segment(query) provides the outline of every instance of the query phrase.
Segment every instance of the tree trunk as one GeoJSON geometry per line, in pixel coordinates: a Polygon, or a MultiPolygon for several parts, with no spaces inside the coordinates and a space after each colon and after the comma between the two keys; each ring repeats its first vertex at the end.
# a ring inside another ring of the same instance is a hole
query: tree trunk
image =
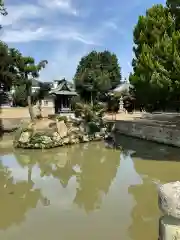
{"type": "Polygon", "coordinates": [[[41,119],[42,117],[42,100],[40,98],[38,106],[39,110],[39,115],[41,119]]]}
{"type": "Polygon", "coordinates": [[[93,93],[91,91],[91,106],[93,106],[93,93]]]}
{"type": "Polygon", "coordinates": [[[28,167],[28,183],[31,183],[32,182],[32,178],[31,180],[32,176],[32,166],[30,164],[28,167]]]}
{"type": "Polygon", "coordinates": [[[33,110],[31,102],[31,95],[28,95],[27,99],[28,105],[29,114],[32,122],[34,122],[35,119],[33,110]]]}

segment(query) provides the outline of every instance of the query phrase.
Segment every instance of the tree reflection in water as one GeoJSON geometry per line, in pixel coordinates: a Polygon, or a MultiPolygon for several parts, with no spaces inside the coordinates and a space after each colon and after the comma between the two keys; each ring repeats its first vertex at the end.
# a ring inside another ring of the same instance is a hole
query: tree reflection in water
{"type": "Polygon", "coordinates": [[[40,189],[35,189],[33,188],[34,184],[33,181],[22,181],[16,182],[13,178],[12,173],[7,167],[3,166],[2,161],[0,161],[0,211],[1,215],[0,222],[0,229],[6,229],[12,225],[13,224],[20,224],[24,220],[26,212],[31,209],[36,207],[38,200],[41,200],[43,204],[45,203],[44,199],[45,199],[42,195],[40,189]]]}
{"type": "MultiPolygon", "coordinates": [[[[31,153],[31,160],[28,164],[27,161],[22,161],[30,167],[30,163],[33,164],[37,164],[40,169],[41,173],[41,177],[47,176],[51,176],[56,179],[60,179],[59,180],[61,184],[65,189],[67,187],[70,179],[75,176],[78,187],[76,189],[76,195],[74,199],[74,203],[78,205],[80,208],[84,208],[85,212],[90,212],[98,208],[100,208],[103,196],[108,193],[110,187],[112,182],[116,175],[120,160],[118,151],[105,149],[102,143],[92,143],[88,145],[76,145],[68,148],[63,148],[51,151],[39,152],[31,153]],[[114,153],[114,157],[112,156],[114,153]]],[[[21,155],[21,159],[28,157],[21,155]]]]}

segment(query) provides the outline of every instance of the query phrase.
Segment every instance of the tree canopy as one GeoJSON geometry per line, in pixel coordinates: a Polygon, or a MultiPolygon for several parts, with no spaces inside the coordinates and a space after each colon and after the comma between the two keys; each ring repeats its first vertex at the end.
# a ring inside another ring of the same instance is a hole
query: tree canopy
{"type": "Polygon", "coordinates": [[[154,5],[152,8],[148,9],[145,16],[140,16],[137,24],[134,29],[134,46],[133,50],[135,55],[132,62],[133,68],[133,72],[130,76],[130,81],[134,88],[136,97],[138,104],[140,103],[145,106],[151,106],[151,108],[159,108],[160,105],[163,109],[167,105],[170,100],[178,98],[180,93],[180,77],[179,73],[180,65],[180,32],[176,28],[176,22],[169,8],[161,5],[154,5]]]}
{"type": "Polygon", "coordinates": [[[114,88],[120,83],[121,77],[121,70],[116,55],[107,51],[102,52],[92,51],[87,55],[81,58],[81,59],[77,67],[76,73],[74,77],[74,81],[75,85],[77,91],[84,100],[90,100],[91,94],[94,101],[97,97],[98,98],[108,91],[114,88]]]}

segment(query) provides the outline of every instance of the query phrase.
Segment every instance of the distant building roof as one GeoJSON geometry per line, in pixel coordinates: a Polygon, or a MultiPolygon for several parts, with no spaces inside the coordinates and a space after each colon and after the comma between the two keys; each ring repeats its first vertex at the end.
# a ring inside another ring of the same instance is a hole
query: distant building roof
{"type": "Polygon", "coordinates": [[[59,95],[75,95],[73,96],[77,95],[77,94],[74,88],[73,89],[73,85],[74,84],[70,83],[64,79],[62,80],[54,80],[58,82],[58,84],[57,88],[54,89],[50,91],[50,94],[59,95]]]}
{"type": "Polygon", "coordinates": [[[129,82],[125,82],[123,83],[122,83],[114,89],[113,88],[113,92],[121,93],[125,91],[129,91],[131,87],[132,89],[133,87],[129,82]]]}
{"type": "Polygon", "coordinates": [[[39,81],[35,79],[32,79],[32,87],[39,87],[39,81]]]}

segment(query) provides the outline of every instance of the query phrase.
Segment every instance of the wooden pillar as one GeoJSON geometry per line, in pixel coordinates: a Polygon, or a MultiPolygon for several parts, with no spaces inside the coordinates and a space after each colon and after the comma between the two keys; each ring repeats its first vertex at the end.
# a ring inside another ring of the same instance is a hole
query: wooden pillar
{"type": "Polygon", "coordinates": [[[54,102],[55,114],[59,113],[58,112],[59,105],[58,104],[58,99],[57,94],[54,99],[54,102]]]}

